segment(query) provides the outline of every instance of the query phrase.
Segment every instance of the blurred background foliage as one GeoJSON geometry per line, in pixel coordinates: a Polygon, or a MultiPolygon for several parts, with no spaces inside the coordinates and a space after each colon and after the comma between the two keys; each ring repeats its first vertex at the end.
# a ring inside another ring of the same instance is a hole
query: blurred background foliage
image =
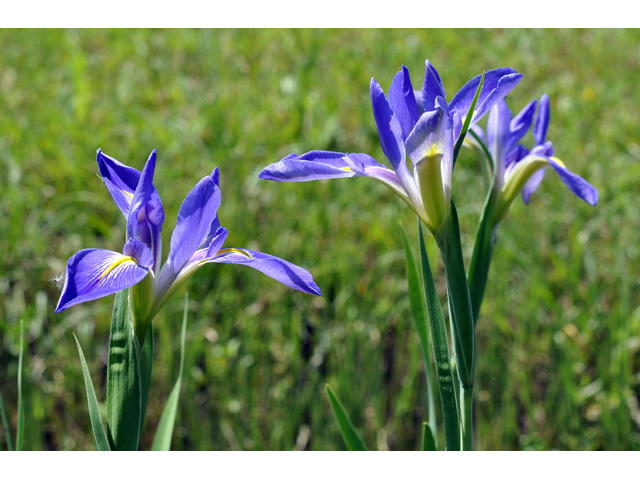
{"type": "MultiPolygon", "coordinates": [[[[527,208],[518,200],[501,228],[478,330],[478,369],[476,397],[476,448],[481,449],[634,449],[640,447],[640,384],[639,233],[640,142],[638,138],[640,31],[632,30],[7,30],[0,31],[0,386],[15,433],[17,364],[20,318],[25,322],[26,449],[94,449],[81,372],[72,332],[76,333],[88,359],[100,399],[104,399],[108,333],[113,297],[78,305],[56,316],[53,312],[60,292],[52,280],[64,270],[67,258],[83,247],[121,248],[126,223],[97,175],[96,148],[140,169],[153,148],[159,149],[155,182],[166,208],[165,253],[181,200],[198,180],[219,165],[223,198],[219,217],[230,232],[227,246],[247,247],[277,255],[309,269],[325,294],[321,299],[291,290],[248,268],[214,264],[200,270],[155,319],[156,355],[143,447],[148,449],[161,412],[177,374],[182,298],[187,288],[191,299],[183,391],[172,448],[177,449],[344,449],[322,387],[328,382],[340,397],[370,449],[416,449],[425,414],[423,365],[408,303],[400,222],[415,241],[415,216],[385,187],[364,178],[288,185],[257,180],[260,169],[290,153],[319,149],[369,153],[384,162],[369,102],[369,81],[373,75],[386,90],[402,63],[409,68],[415,88],[420,88],[426,57],[437,67],[450,97],[470,78],[486,69],[509,65],[525,75],[507,101],[514,112],[546,91],[552,99],[550,135],[560,159],[599,189],[600,203],[593,209],[573,196],[551,171],[527,208]]],[[[467,259],[483,197],[479,166],[471,152],[464,149],[454,176],[454,193],[460,214],[467,259]]],[[[432,263],[445,301],[442,267],[431,239],[432,263]]]]}

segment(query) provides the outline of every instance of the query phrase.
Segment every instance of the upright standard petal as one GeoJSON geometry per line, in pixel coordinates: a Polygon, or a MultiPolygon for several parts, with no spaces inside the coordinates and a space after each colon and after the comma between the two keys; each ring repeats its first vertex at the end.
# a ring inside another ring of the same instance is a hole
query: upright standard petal
{"type": "Polygon", "coordinates": [[[536,119],[533,130],[534,140],[535,138],[536,145],[542,145],[546,140],[546,136],[549,123],[550,115],[550,108],[549,103],[550,103],[548,95],[544,94],[543,95],[540,100],[540,104],[537,118],[536,119]]]}
{"type": "MultiPolygon", "coordinates": [[[[513,69],[505,67],[486,72],[484,75],[484,83],[473,114],[472,123],[479,121],[496,103],[505,98],[508,93],[515,87],[523,76],[513,69]]],[[[449,108],[452,113],[457,112],[463,121],[466,117],[480,82],[482,75],[478,75],[465,84],[456,94],[449,104],[449,108]]],[[[457,139],[460,132],[460,127],[454,127],[454,139],[457,139]]]]}
{"type": "Polygon", "coordinates": [[[425,60],[425,75],[421,97],[423,109],[427,112],[437,108],[436,98],[440,97],[446,100],[446,94],[441,80],[438,73],[429,60],[425,60]]]}
{"type": "Polygon", "coordinates": [[[278,257],[251,250],[243,249],[230,248],[221,250],[216,257],[207,260],[208,262],[217,263],[234,263],[248,266],[257,270],[285,285],[303,292],[318,295],[322,295],[321,291],[314,281],[310,273],[306,270],[278,257]]]}
{"type": "Polygon", "coordinates": [[[510,125],[510,134],[508,144],[506,148],[508,151],[513,147],[522,139],[529,129],[532,123],[537,104],[537,100],[534,99],[528,104],[517,114],[512,118],[510,125]]]}
{"type": "Polygon", "coordinates": [[[401,124],[391,108],[383,91],[379,84],[372,78],[370,86],[370,93],[374,116],[383,152],[391,164],[394,170],[406,169],[406,157],[401,124]]]}
{"type": "Polygon", "coordinates": [[[128,217],[130,205],[140,177],[141,172],[120,162],[114,158],[107,155],[98,149],[96,158],[102,178],[106,185],[114,200],[124,215],[128,217]]]}
{"type": "MultiPolygon", "coordinates": [[[[202,243],[202,248],[207,248],[211,242],[214,236],[217,235],[217,232],[220,227],[220,222],[219,224],[217,214],[212,221],[209,228],[209,232],[203,244],[202,243]]],[[[219,188],[219,171],[218,167],[215,167],[211,174],[209,178],[212,180],[215,186],[219,188]]]]}
{"type": "Polygon", "coordinates": [[[162,251],[161,240],[161,235],[164,219],[164,211],[158,194],[153,184],[153,178],[156,161],[156,150],[154,149],[150,155],[142,172],[132,199],[127,219],[127,238],[137,238],[150,248],[154,256],[154,271],[158,268],[162,251]]]}
{"type": "Polygon", "coordinates": [[[172,234],[170,246],[170,252],[166,263],[163,267],[163,274],[166,267],[176,276],[196,251],[207,239],[212,225],[216,219],[221,200],[220,190],[211,177],[205,177],[197,183],[184,200],[179,211],[176,226],[172,234]]]}
{"type": "Polygon", "coordinates": [[[141,265],[133,257],[102,249],[86,249],[78,252],[68,260],[65,279],[62,293],[55,311],[57,313],[73,305],[83,302],[100,298],[130,287],[142,281],[149,272],[149,268],[141,265]]]}
{"type": "Polygon", "coordinates": [[[408,69],[403,65],[401,71],[396,74],[392,82],[388,95],[388,100],[392,110],[398,119],[401,126],[403,139],[405,139],[413,128],[419,117],[418,111],[411,83],[408,69]]]}
{"type": "Polygon", "coordinates": [[[502,187],[504,180],[506,165],[507,145],[509,140],[510,132],[511,113],[505,101],[501,99],[491,110],[487,126],[487,135],[488,147],[495,165],[495,174],[494,189],[499,192],[502,187]]]}

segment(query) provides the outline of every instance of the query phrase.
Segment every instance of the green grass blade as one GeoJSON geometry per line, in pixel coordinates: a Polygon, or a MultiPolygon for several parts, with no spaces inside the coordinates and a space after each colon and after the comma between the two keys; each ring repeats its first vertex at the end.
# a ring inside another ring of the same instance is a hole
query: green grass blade
{"type": "Polygon", "coordinates": [[[109,444],[102,420],[99,411],[99,407],[93,383],[91,379],[91,375],[81,346],[77,338],[74,333],[74,338],[76,343],[81,363],[87,397],[89,413],[96,444],[99,451],[107,451],[111,450],[109,444]]]}
{"type": "Polygon", "coordinates": [[[0,416],[2,417],[2,421],[5,432],[5,439],[7,444],[7,448],[10,452],[14,450],[11,434],[10,427],[2,395],[0,390],[0,416]]]}
{"type": "Polygon", "coordinates": [[[423,422],[422,443],[422,451],[437,451],[437,446],[436,446],[434,434],[430,426],[427,422],[423,422]]]}
{"type": "Polygon", "coordinates": [[[462,129],[460,132],[459,136],[454,148],[453,164],[453,168],[455,168],[456,161],[464,141],[467,132],[470,126],[473,115],[473,113],[483,86],[484,78],[484,73],[483,71],[479,84],[472,102],[467,113],[462,129]]]}
{"type": "Polygon", "coordinates": [[[23,356],[24,342],[23,321],[21,318],[20,325],[20,345],[18,367],[18,419],[16,439],[16,450],[21,451],[23,446],[24,428],[25,421],[24,416],[24,410],[22,390],[22,374],[23,356]]]}
{"type": "Polygon", "coordinates": [[[152,371],[152,367],[154,354],[153,331],[152,325],[150,324],[147,329],[146,336],[142,352],[140,356],[141,386],[141,400],[142,404],[140,413],[141,417],[140,424],[141,429],[143,428],[146,415],[152,371]]]}
{"type": "Polygon", "coordinates": [[[116,293],[111,326],[107,375],[107,430],[109,442],[112,450],[137,450],[140,438],[141,422],[141,381],[138,346],[133,333],[133,322],[131,310],[129,306],[129,292],[125,290],[116,293]]]}
{"type": "Polygon", "coordinates": [[[172,436],[176,418],[183,373],[185,352],[187,316],[188,312],[188,295],[186,295],[185,300],[181,336],[181,350],[179,374],[163,411],[152,446],[152,450],[157,451],[169,451],[170,449],[172,436]]]}
{"type": "Polygon", "coordinates": [[[428,258],[420,220],[418,220],[419,245],[423,280],[430,331],[431,342],[434,359],[443,415],[446,449],[451,451],[460,450],[458,402],[456,398],[453,374],[451,368],[448,340],[444,318],[428,258]]]}
{"type": "Polygon", "coordinates": [[[403,236],[405,251],[407,274],[408,290],[412,314],[420,340],[425,368],[426,380],[429,423],[435,432],[437,429],[434,394],[431,380],[433,377],[433,373],[431,369],[429,339],[429,335],[427,321],[427,316],[424,297],[419,275],[411,248],[405,230],[401,228],[403,236]]]}
{"type": "Polygon", "coordinates": [[[325,387],[328,398],[335,417],[337,421],[344,440],[347,446],[350,451],[366,451],[367,449],[356,431],[345,410],[342,404],[336,395],[330,387],[327,384],[325,387]]]}
{"type": "Polygon", "coordinates": [[[475,372],[475,330],[468,284],[460,240],[460,233],[457,213],[455,205],[452,199],[450,213],[446,228],[437,238],[438,244],[445,267],[451,317],[454,328],[453,336],[454,350],[458,376],[462,385],[466,388],[473,387],[475,372]]]}

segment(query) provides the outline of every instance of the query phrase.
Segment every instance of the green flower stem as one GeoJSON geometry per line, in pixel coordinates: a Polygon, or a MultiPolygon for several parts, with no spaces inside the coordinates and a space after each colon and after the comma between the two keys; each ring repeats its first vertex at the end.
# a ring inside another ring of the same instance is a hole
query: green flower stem
{"type": "Polygon", "coordinates": [[[420,221],[418,221],[419,242],[422,271],[429,325],[429,330],[441,402],[445,435],[445,449],[451,451],[460,450],[459,418],[458,411],[458,404],[456,400],[455,384],[451,366],[448,340],[444,318],[428,259],[420,221]]]}
{"type": "Polygon", "coordinates": [[[460,384],[460,402],[462,406],[462,417],[460,425],[461,427],[460,431],[461,437],[462,450],[467,451],[473,451],[473,386],[469,388],[466,388],[460,384]]]}
{"type": "Polygon", "coordinates": [[[452,199],[450,215],[445,228],[438,232],[436,236],[437,243],[444,263],[447,280],[447,292],[449,297],[450,317],[452,321],[453,329],[452,333],[456,365],[459,378],[462,386],[469,388],[473,386],[475,373],[475,326],[472,311],[469,290],[460,240],[460,233],[457,212],[452,199]]]}
{"type": "MultiPolygon", "coordinates": [[[[428,410],[428,427],[431,432],[437,432],[437,424],[434,393],[431,380],[433,375],[430,358],[429,331],[425,302],[424,293],[420,280],[419,272],[405,231],[401,227],[405,249],[408,289],[412,314],[416,327],[420,341],[425,367],[426,387],[428,410]]],[[[437,440],[434,436],[435,447],[437,447],[437,440]]]]}
{"type": "Polygon", "coordinates": [[[140,368],[140,348],[134,336],[133,316],[129,300],[129,290],[123,290],[116,293],[111,325],[107,374],[107,434],[111,450],[137,450],[141,433],[142,386],[140,368]]]}
{"type": "Polygon", "coordinates": [[[454,350],[454,356],[459,382],[458,403],[460,414],[459,434],[463,450],[472,450],[473,446],[473,388],[475,376],[475,325],[470,292],[463,259],[457,212],[452,199],[450,214],[446,226],[435,235],[445,267],[445,271],[447,279],[447,289],[454,350]]]}

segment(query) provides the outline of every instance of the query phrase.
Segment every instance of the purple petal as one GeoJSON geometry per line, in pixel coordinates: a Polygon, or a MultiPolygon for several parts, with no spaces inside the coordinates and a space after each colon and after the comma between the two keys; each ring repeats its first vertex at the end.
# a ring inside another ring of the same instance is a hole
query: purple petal
{"type": "Polygon", "coordinates": [[[217,167],[215,167],[210,176],[211,180],[217,185],[215,186],[219,186],[219,168],[217,167]]]}
{"type": "Polygon", "coordinates": [[[540,145],[545,142],[550,116],[549,99],[548,95],[544,94],[543,95],[540,100],[540,104],[537,117],[535,123],[533,130],[533,133],[536,145],[540,145]]]}
{"type": "Polygon", "coordinates": [[[549,163],[560,177],[567,187],[577,196],[589,204],[595,206],[598,200],[598,193],[596,189],[579,175],[573,173],[564,167],[557,163],[552,158],[549,159],[549,163]]]}
{"type": "Polygon", "coordinates": [[[546,168],[537,171],[527,180],[521,192],[524,203],[528,205],[531,196],[538,187],[542,181],[545,174],[546,168]]]}
{"type": "MultiPolygon", "coordinates": [[[[473,113],[472,122],[478,122],[496,103],[505,98],[508,93],[515,87],[523,76],[510,68],[506,67],[488,71],[485,73],[483,86],[473,113]]],[[[457,111],[463,120],[465,118],[471,105],[480,81],[482,75],[478,75],[465,84],[456,94],[450,103],[449,108],[452,112],[457,111]]],[[[456,138],[460,131],[454,131],[456,138]]]]}
{"type": "Polygon", "coordinates": [[[537,155],[548,157],[552,157],[554,154],[554,149],[551,141],[547,141],[542,144],[537,145],[532,149],[531,153],[537,155]]]}
{"type": "Polygon", "coordinates": [[[99,168],[101,176],[105,179],[109,179],[116,188],[129,192],[132,196],[137,186],[141,172],[120,162],[114,158],[107,155],[98,148],[96,158],[99,168]]]}
{"type": "Polygon", "coordinates": [[[116,187],[107,177],[103,177],[103,181],[105,185],[109,191],[114,201],[125,217],[128,218],[130,207],[134,195],[127,190],[116,187]]]}
{"type": "Polygon", "coordinates": [[[100,249],[86,249],[78,252],[68,260],[65,279],[62,293],[55,311],[57,313],[75,304],[103,297],[116,292],[130,287],[141,281],[148,273],[149,269],[140,265],[132,258],[119,253],[100,249]]]}
{"type": "Polygon", "coordinates": [[[378,130],[379,137],[383,151],[385,155],[395,170],[404,167],[406,170],[406,160],[402,128],[398,119],[394,114],[380,85],[372,78],[370,86],[370,93],[374,116],[378,130]]]}
{"type": "Polygon", "coordinates": [[[413,91],[414,95],[418,114],[420,115],[425,112],[424,107],[422,101],[422,91],[420,90],[415,90],[413,91]]]}
{"type": "Polygon", "coordinates": [[[436,100],[439,97],[446,99],[446,94],[441,80],[438,73],[429,60],[425,60],[425,75],[422,92],[421,91],[422,106],[426,112],[434,110],[437,107],[436,100]]]}
{"type": "Polygon", "coordinates": [[[246,265],[255,269],[267,275],[285,285],[304,292],[316,295],[322,295],[321,291],[315,283],[310,273],[306,270],[282,259],[274,256],[255,251],[243,249],[223,249],[218,256],[208,261],[218,263],[232,263],[246,265]],[[238,250],[245,252],[241,254],[238,250]]]}
{"type": "Polygon", "coordinates": [[[377,162],[374,158],[367,154],[361,153],[351,153],[346,155],[346,162],[349,167],[354,172],[359,175],[367,175],[366,170],[373,167],[378,168],[382,168],[389,171],[393,173],[393,172],[383,165],[377,162]]]}
{"type": "Polygon", "coordinates": [[[202,245],[202,248],[207,248],[211,243],[213,239],[217,234],[218,231],[221,227],[220,223],[218,219],[217,214],[216,216],[212,221],[210,227],[209,232],[205,240],[202,245]]]}
{"type": "Polygon", "coordinates": [[[127,221],[127,238],[137,238],[147,245],[153,252],[155,261],[154,271],[159,264],[162,251],[161,242],[161,235],[164,219],[164,212],[160,198],[152,182],[156,163],[156,150],[154,149],[148,159],[142,172],[132,199],[127,221]]]}
{"type": "Polygon", "coordinates": [[[402,65],[402,70],[396,74],[389,90],[388,98],[389,104],[395,115],[398,119],[400,123],[403,137],[404,140],[413,128],[419,117],[418,111],[411,83],[408,69],[402,65]]]}
{"type": "Polygon", "coordinates": [[[513,165],[514,165],[524,158],[529,154],[529,151],[525,146],[518,144],[507,153],[505,163],[505,167],[508,168],[513,165]]]}
{"type": "Polygon", "coordinates": [[[487,126],[487,135],[488,147],[496,167],[496,180],[498,188],[501,188],[501,183],[503,179],[506,166],[506,150],[510,132],[511,113],[505,101],[503,99],[491,109],[487,126]]]}
{"type": "MultiPolygon", "coordinates": [[[[208,246],[215,235],[220,226],[217,215],[212,221],[209,230],[209,232],[202,246],[204,248],[208,246]]],[[[211,173],[210,178],[214,183],[219,188],[219,170],[217,166],[211,173]]]]}
{"type": "Polygon", "coordinates": [[[153,266],[154,260],[151,250],[143,243],[137,239],[133,238],[128,240],[123,249],[123,255],[134,258],[139,265],[146,268],[150,268],[153,266]]]}
{"type": "Polygon", "coordinates": [[[171,237],[170,252],[162,273],[174,278],[208,237],[211,226],[215,221],[221,200],[220,190],[211,177],[205,177],[191,190],[183,202],[178,213],[177,223],[171,237]],[[166,268],[169,273],[164,273],[166,268]]]}
{"type": "Polygon", "coordinates": [[[350,166],[346,158],[346,154],[342,153],[323,151],[311,151],[299,156],[292,154],[275,163],[268,166],[257,176],[261,179],[278,181],[301,182],[332,178],[352,177],[355,174],[349,170],[350,166]]]}
{"type": "Polygon", "coordinates": [[[107,155],[98,149],[96,158],[102,178],[117,205],[125,216],[128,217],[129,209],[133,195],[136,189],[141,174],[137,169],[130,167],[107,155]]]}
{"type": "Polygon", "coordinates": [[[183,268],[181,273],[193,267],[194,265],[214,258],[224,243],[229,233],[227,229],[223,227],[219,227],[211,236],[208,245],[204,245],[202,249],[198,249],[183,268]]]}
{"type": "Polygon", "coordinates": [[[406,140],[406,147],[409,157],[414,165],[423,159],[435,145],[438,154],[452,155],[452,136],[450,118],[444,114],[443,109],[439,108],[422,114],[416,125],[406,140]]]}
{"type": "Polygon", "coordinates": [[[531,125],[537,104],[537,100],[532,100],[529,104],[522,109],[511,121],[510,128],[511,132],[507,148],[513,147],[515,145],[521,140],[529,129],[531,125]]]}
{"type": "Polygon", "coordinates": [[[396,191],[401,196],[406,196],[407,194],[396,173],[385,166],[380,165],[378,166],[366,166],[362,175],[367,177],[376,179],[396,191]]]}

